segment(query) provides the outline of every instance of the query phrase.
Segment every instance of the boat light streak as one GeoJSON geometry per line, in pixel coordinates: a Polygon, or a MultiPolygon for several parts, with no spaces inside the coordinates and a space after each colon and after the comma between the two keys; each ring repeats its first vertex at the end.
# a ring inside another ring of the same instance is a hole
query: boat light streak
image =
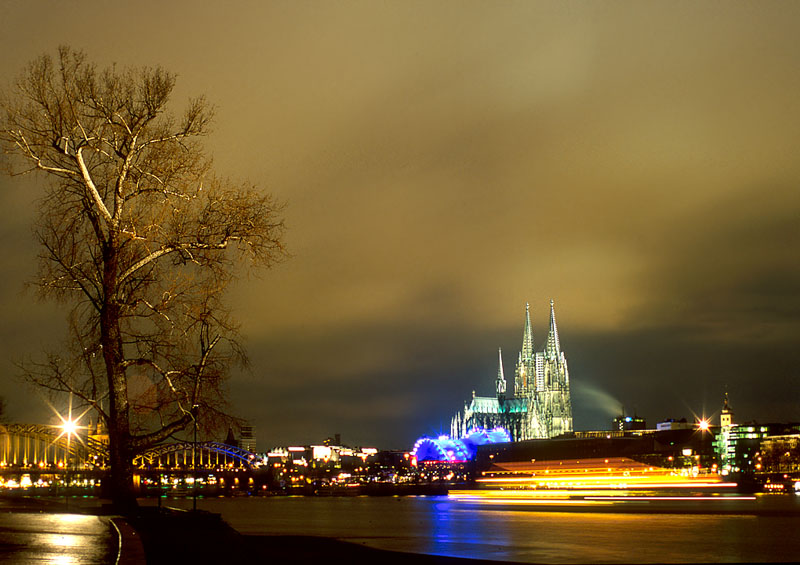
{"type": "Polygon", "coordinates": [[[639,496],[634,495],[630,496],[589,496],[583,497],[588,500],[630,501],[676,501],[680,500],[695,501],[725,501],[729,502],[733,501],[752,500],[756,500],[756,496],[737,496],[733,497],[721,496],[639,496]]]}
{"type": "Polygon", "coordinates": [[[531,485],[555,485],[566,488],[618,488],[639,487],[643,486],[657,488],[702,488],[706,487],[727,488],[734,488],[737,483],[725,483],[703,480],[680,476],[661,475],[655,476],[638,476],[579,475],[565,476],[552,475],[540,477],[519,477],[485,478],[477,479],[478,483],[486,484],[531,485]]]}

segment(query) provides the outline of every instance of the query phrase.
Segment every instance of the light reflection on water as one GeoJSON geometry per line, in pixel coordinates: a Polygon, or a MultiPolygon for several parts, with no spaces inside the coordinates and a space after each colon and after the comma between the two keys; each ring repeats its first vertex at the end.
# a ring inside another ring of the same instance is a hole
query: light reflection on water
{"type": "MultiPolygon", "coordinates": [[[[629,562],[705,562],[796,561],[800,555],[800,497],[780,496],[760,497],[740,514],[701,513],[709,510],[702,502],[685,501],[679,506],[665,509],[668,513],[626,513],[542,511],[462,502],[444,497],[356,497],[334,498],[293,497],[218,499],[199,499],[197,508],[220,513],[235,528],[245,534],[282,534],[328,536],[384,549],[474,558],[553,563],[584,562],[606,563],[629,562]]],[[[190,507],[192,500],[173,500],[168,505],[190,507]]]]}

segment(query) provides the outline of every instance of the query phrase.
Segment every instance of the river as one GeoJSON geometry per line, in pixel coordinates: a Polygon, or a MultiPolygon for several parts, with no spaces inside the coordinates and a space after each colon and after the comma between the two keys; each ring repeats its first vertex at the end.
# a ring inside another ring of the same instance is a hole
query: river
{"type": "MultiPolygon", "coordinates": [[[[746,499],[710,504],[705,500],[656,501],[653,506],[577,511],[532,505],[490,504],[484,501],[449,497],[258,497],[197,499],[198,509],[220,513],[227,522],[244,534],[307,535],[330,537],[388,550],[507,561],[547,563],[631,563],[765,562],[800,560],[800,495],[765,495],[746,499]]],[[[191,499],[168,499],[163,503],[176,507],[191,508],[191,499]]]]}

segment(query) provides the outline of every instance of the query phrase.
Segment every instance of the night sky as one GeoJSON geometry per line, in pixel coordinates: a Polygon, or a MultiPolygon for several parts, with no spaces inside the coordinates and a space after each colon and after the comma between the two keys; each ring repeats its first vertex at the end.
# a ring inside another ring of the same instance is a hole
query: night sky
{"type": "MultiPolygon", "coordinates": [[[[100,64],[160,65],[180,75],[173,102],[178,113],[190,96],[203,94],[218,107],[214,131],[206,142],[221,175],[252,182],[286,202],[286,241],[293,258],[273,270],[242,277],[229,295],[252,359],[249,372],[237,372],[230,384],[232,410],[255,425],[260,448],[318,442],[338,432],[345,444],[408,449],[418,436],[449,429],[450,418],[472,394],[492,395],[498,347],[504,350],[506,376],[511,378],[522,339],[525,303],[530,301],[536,349],[544,343],[550,299],[554,299],[562,346],[570,367],[575,429],[603,429],[621,408],[655,422],[718,412],[727,386],[736,421],[800,421],[800,4],[793,2],[325,2],[159,2],[0,2],[0,76],[6,89],[28,61],[67,43],[100,64]]],[[[65,312],[24,287],[35,276],[37,251],[31,232],[42,179],[0,177],[0,387],[11,422],[45,422],[51,417],[40,395],[19,382],[14,363],[62,340],[65,312]]]]}

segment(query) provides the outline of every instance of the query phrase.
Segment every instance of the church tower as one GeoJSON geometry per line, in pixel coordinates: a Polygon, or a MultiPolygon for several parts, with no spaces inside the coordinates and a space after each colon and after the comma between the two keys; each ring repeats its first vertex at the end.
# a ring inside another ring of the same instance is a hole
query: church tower
{"type": "Polygon", "coordinates": [[[501,348],[498,348],[499,363],[498,368],[498,374],[496,382],[496,389],[497,397],[501,405],[502,405],[505,399],[506,391],[506,380],[504,376],[503,362],[502,357],[502,352],[501,348]]]}
{"type": "Polygon", "coordinates": [[[728,393],[726,392],[724,396],[724,404],[720,414],[720,425],[723,429],[729,427],[733,425],[732,419],[733,413],[729,406],[728,399],[728,393]]]}
{"type": "Polygon", "coordinates": [[[548,357],[558,357],[561,352],[560,344],[557,327],[554,310],[554,302],[551,298],[550,303],[550,317],[549,330],[545,347],[545,352],[548,357]]]}
{"type": "Polygon", "coordinates": [[[461,437],[474,427],[490,428],[500,426],[506,429],[514,441],[553,438],[572,431],[573,427],[569,379],[566,357],[561,347],[554,309],[554,303],[551,299],[549,328],[543,348],[539,351],[534,350],[533,336],[529,304],[526,302],[522,346],[518,356],[512,391],[506,380],[503,367],[502,350],[498,348],[498,367],[495,382],[495,395],[490,397],[477,396],[474,392],[471,401],[465,403],[464,410],[455,415],[451,421],[451,437],[461,437]]]}
{"type": "Polygon", "coordinates": [[[515,398],[526,404],[525,419],[521,424],[520,439],[550,438],[572,431],[572,413],[568,371],[566,358],[561,348],[554,307],[554,301],[550,299],[550,315],[548,332],[542,350],[534,351],[529,306],[527,302],[522,348],[520,352],[515,377],[515,398]]]}
{"type": "Polygon", "coordinates": [[[522,396],[527,394],[535,385],[536,376],[535,371],[532,328],[530,318],[530,312],[529,305],[526,301],[526,315],[523,334],[523,341],[515,373],[515,388],[514,392],[515,396],[522,396]]]}

